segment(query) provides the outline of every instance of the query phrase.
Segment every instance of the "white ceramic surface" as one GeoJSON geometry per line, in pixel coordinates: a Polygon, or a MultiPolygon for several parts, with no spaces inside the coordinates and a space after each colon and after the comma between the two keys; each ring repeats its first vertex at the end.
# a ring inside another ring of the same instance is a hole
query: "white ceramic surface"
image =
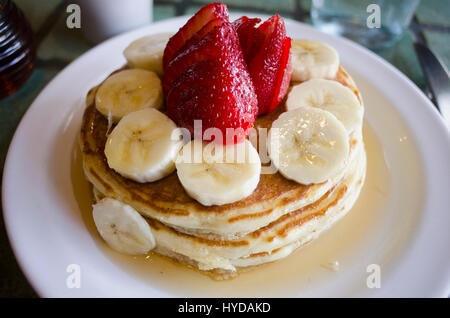
{"type": "Polygon", "coordinates": [[[77,0],[76,3],[80,5],[81,11],[81,28],[86,39],[92,43],[98,43],[104,40],[120,33],[138,28],[152,22],[153,10],[153,0],[133,0],[130,6],[130,2],[121,0],[77,0]]]}
{"type": "MultiPolygon", "coordinates": [[[[53,79],[31,105],[18,128],[9,149],[3,177],[3,199],[4,217],[10,241],[21,268],[32,285],[41,296],[54,297],[131,296],[212,296],[215,289],[199,291],[194,285],[184,289],[181,282],[179,292],[164,287],[164,282],[156,284],[141,279],[114,261],[100,248],[86,228],[73,193],[70,174],[72,150],[79,128],[87,90],[125,62],[121,52],[133,40],[146,34],[175,31],[186,21],[186,16],[164,21],[115,37],[90,50],[68,66],[53,79]],[[80,264],[82,270],[81,288],[67,288],[68,264],[80,264]]],[[[329,43],[339,51],[343,66],[348,69],[360,88],[366,105],[365,117],[382,144],[391,175],[389,199],[381,218],[373,224],[372,235],[365,248],[356,249],[343,265],[348,269],[357,268],[359,262],[384,264],[381,289],[368,289],[362,282],[366,274],[344,270],[324,280],[311,281],[307,289],[289,290],[279,295],[301,296],[448,296],[450,289],[450,212],[450,140],[449,133],[433,106],[413,83],[397,70],[380,58],[350,41],[323,34],[309,26],[286,19],[288,34],[293,37],[317,39],[329,43]],[[404,158],[406,147],[411,155],[404,158]]],[[[233,292],[224,292],[222,296],[234,296],[233,292]]]]}

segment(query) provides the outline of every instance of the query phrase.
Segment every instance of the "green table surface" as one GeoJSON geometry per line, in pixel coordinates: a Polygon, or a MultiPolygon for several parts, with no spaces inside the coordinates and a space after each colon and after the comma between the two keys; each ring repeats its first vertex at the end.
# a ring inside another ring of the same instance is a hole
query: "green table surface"
{"type": "MultiPolygon", "coordinates": [[[[16,128],[25,112],[40,92],[54,76],[73,60],[92,47],[83,37],[81,31],[77,29],[68,29],[65,24],[67,16],[66,8],[70,1],[58,0],[15,0],[14,2],[21,8],[31,24],[38,43],[38,50],[36,68],[27,82],[13,95],[0,100],[0,177],[3,173],[3,167],[8,148],[16,128]]],[[[448,68],[450,64],[450,2],[438,0],[422,1],[416,12],[422,30],[432,50],[439,55],[448,68]]],[[[8,241],[2,217],[0,223],[0,297],[33,297],[37,296],[22,273],[15,258],[8,241]]],[[[311,4],[310,0],[229,0],[225,2],[231,11],[244,11],[268,14],[278,13],[283,16],[309,23],[309,11],[311,4]]],[[[378,53],[410,78],[421,90],[426,90],[426,84],[419,64],[412,45],[412,35],[408,30],[402,38],[394,47],[378,53]]],[[[170,0],[154,0],[154,22],[175,16],[194,13],[198,8],[211,1],[201,0],[194,1],[170,0]]]]}

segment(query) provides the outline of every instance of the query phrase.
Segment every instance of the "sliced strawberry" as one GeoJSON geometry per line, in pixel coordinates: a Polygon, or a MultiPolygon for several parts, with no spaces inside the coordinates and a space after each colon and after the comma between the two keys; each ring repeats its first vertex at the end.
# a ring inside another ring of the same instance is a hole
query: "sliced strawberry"
{"type": "Polygon", "coordinates": [[[282,57],[280,61],[280,65],[285,65],[285,68],[280,68],[277,80],[275,86],[274,98],[271,105],[269,107],[269,112],[273,111],[279,104],[282,101],[288,90],[291,78],[292,66],[290,58],[291,38],[286,38],[284,44],[282,57]]]}
{"type": "Polygon", "coordinates": [[[163,59],[163,67],[165,71],[169,63],[174,57],[180,48],[196,33],[200,30],[210,21],[214,19],[221,18],[228,20],[228,10],[225,4],[219,3],[212,3],[207,5],[202,8],[191,18],[188,21],[175,35],[171,37],[165,49],[163,59]]]}
{"type": "Polygon", "coordinates": [[[246,15],[236,20],[232,23],[238,34],[241,47],[243,51],[246,62],[250,57],[255,49],[255,45],[261,42],[264,38],[262,34],[258,37],[257,36],[255,26],[262,21],[258,18],[248,18],[246,15]]]}
{"type": "Polygon", "coordinates": [[[225,22],[228,22],[228,20],[229,19],[220,17],[221,18],[217,18],[210,21],[196,33],[191,37],[191,39],[186,42],[184,46],[180,49],[178,53],[180,53],[184,51],[184,49],[188,48],[200,41],[200,40],[216,27],[222,25],[224,21],[225,22]]]}
{"type": "MultiPolygon", "coordinates": [[[[177,79],[172,82],[171,87],[166,97],[166,103],[169,116],[180,126],[187,128],[193,135],[194,131],[194,120],[202,120],[202,133],[209,128],[217,128],[222,132],[223,136],[227,136],[227,128],[233,128],[236,134],[220,141],[226,143],[234,143],[242,141],[253,125],[257,111],[257,100],[251,80],[241,50],[237,34],[231,23],[225,22],[216,27],[199,42],[203,52],[210,51],[218,54],[217,58],[198,61],[185,70],[177,79]]],[[[192,53],[184,55],[188,58],[192,53]]]]}
{"type": "Polygon", "coordinates": [[[263,44],[265,39],[265,35],[257,29],[256,28],[253,32],[249,33],[247,40],[247,51],[244,51],[244,56],[246,56],[246,61],[250,61],[257,53],[261,48],[263,44]]]}
{"type": "Polygon", "coordinates": [[[188,41],[186,43],[179,51],[180,52],[168,65],[162,79],[162,85],[165,96],[167,94],[172,84],[185,70],[194,64],[201,61],[218,58],[221,53],[220,48],[215,46],[210,46],[211,38],[205,38],[214,28],[218,27],[227,21],[221,18],[218,18],[210,21],[188,41]]]}
{"type": "Polygon", "coordinates": [[[281,18],[277,13],[275,16],[273,16],[267,20],[258,27],[258,31],[262,33],[266,38],[270,36],[274,31],[277,25],[280,21],[283,22],[281,18]]]}
{"type": "Polygon", "coordinates": [[[290,39],[286,36],[286,32],[283,19],[279,16],[275,15],[256,28],[255,23],[246,17],[243,17],[235,22],[235,27],[239,33],[240,41],[248,67],[258,98],[258,104],[259,114],[269,113],[279,104],[286,94],[290,79],[291,69],[289,62],[290,39]]]}
{"type": "Polygon", "coordinates": [[[186,113],[190,113],[192,110],[197,111],[198,103],[192,107],[187,105],[199,99],[201,95],[206,94],[207,83],[209,74],[212,69],[216,67],[216,63],[212,60],[205,60],[192,65],[187,69],[183,73],[178,79],[173,82],[169,91],[166,97],[166,103],[168,106],[168,111],[169,115],[175,122],[179,123],[183,122],[184,123],[183,127],[188,128],[192,133],[193,129],[193,122],[185,122],[183,119],[186,113]]]}
{"type": "Polygon", "coordinates": [[[249,62],[249,69],[258,99],[258,104],[259,114],[264,114],[271,111],[273,106],[272,103],[273,103],[279,71],[281,69],[285,69],[286,65],[281,65],[286,36],[286,33],[283,20],[277,15],[268,20],[259,27],[259,31],[266,35],[264,42],[256,55],[249,62]]]}

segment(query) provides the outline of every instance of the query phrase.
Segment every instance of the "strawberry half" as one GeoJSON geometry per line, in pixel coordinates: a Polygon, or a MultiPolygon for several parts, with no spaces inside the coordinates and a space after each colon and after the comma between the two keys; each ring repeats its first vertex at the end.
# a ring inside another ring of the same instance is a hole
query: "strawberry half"
{"type": "Polygon", "coordinates": [[[201,8],[193,17],[191,17],[188,21],[175,35],[170,38],[164,52],[163,59],[163,67],[164,71],[165,71],[170,61],[176,56],[178,51],[182,48],[189,39],[206,25],[210,21],[218,18],[222,18],[228,21],[228,10],[225,4],[219,3],[212,3],[201,8]]]}
{"type": "Polygon", "coordinates": [[[245,63],[237,34],[232,24],[224,20],[191,48],[186,50],[169,65],[167,72],[163,77],[163,81],[168,81],[165,76],[170,76],[171,83],[169,91],[166,95],[166,102],[168,114],[178,125],[187,128],[194,135],[194,120],[202,120],[202,135],[209,128],[216,128],[221,132],[224,138],[220,141],[213,138],[204,138],[227,144],[241,142],[253,126],[257,111],[257,98],[245,63]],[[179,70],[174,70],[179,63],[185,68],[178,77],[179,70]],[[226,130],[230,128],[234,129],[232,134],[226,130]]]}
{"type": "Polygon", "coordinates": [[[242,50],[244,54],[244,59],[247,61],[254,56],[264,40],[264,36],[260,32],[255,29],[256,24],[260,23],[261,19],[257,18],[249,18],[244,16],[233,22],[233,26],[234,26],[238,34],[242,50]]]}
{"type": "Polygon", "coordinates": [[[284,42],[283,53],[280,63],[281,65],[285,65],[284,69],[279,70],[277,81],[275,84],[275,89],[272,103],[268,110],[269,113],[274,110],[278,106],[285,96],[289,88],[291,78],[292,70],[292,66],[290,58],[291,38],[287,37],[284,42]]]}
{"type": "Polygon", "coordinates": [[[248,67],[258,99],[258,114],[265,114],[274,110],[279,104],[287,93],[291,74],[290,57],[289,53],[291,44],[291,39],[287,37],[283,19],[280,16],[276,15],[267,20],[257,28],[253,27],[257,24],[251,19],[244,17],[234,22],[235,28],[237,29],[248,67]]]}
{"type": "Polygon", "coordinates": [[[228,21],[222,18],[218,18],[210,21],[189,40],[185,44],[179,51],[180,52],[168,65],[162,79],[162,84],[164,95],[168,94],[173,82],[188,68],[194,64],[201,61],[218,58],[221,53],[217,47],[210,47],[210,40],[203,40],[204,37],[215,28],[228,21]]]}

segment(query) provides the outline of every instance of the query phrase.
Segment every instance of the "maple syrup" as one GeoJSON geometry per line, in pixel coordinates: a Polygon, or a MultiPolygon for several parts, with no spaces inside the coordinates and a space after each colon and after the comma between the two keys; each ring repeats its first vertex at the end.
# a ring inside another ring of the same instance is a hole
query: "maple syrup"
{"type": "Polygon", "coordinates": [[[31,28],[22,11],[10,0],[0,0],[0,98],[13,94],[24,84],[31,74],[34,68],[36,55],[35,44],[31,28]]]}

